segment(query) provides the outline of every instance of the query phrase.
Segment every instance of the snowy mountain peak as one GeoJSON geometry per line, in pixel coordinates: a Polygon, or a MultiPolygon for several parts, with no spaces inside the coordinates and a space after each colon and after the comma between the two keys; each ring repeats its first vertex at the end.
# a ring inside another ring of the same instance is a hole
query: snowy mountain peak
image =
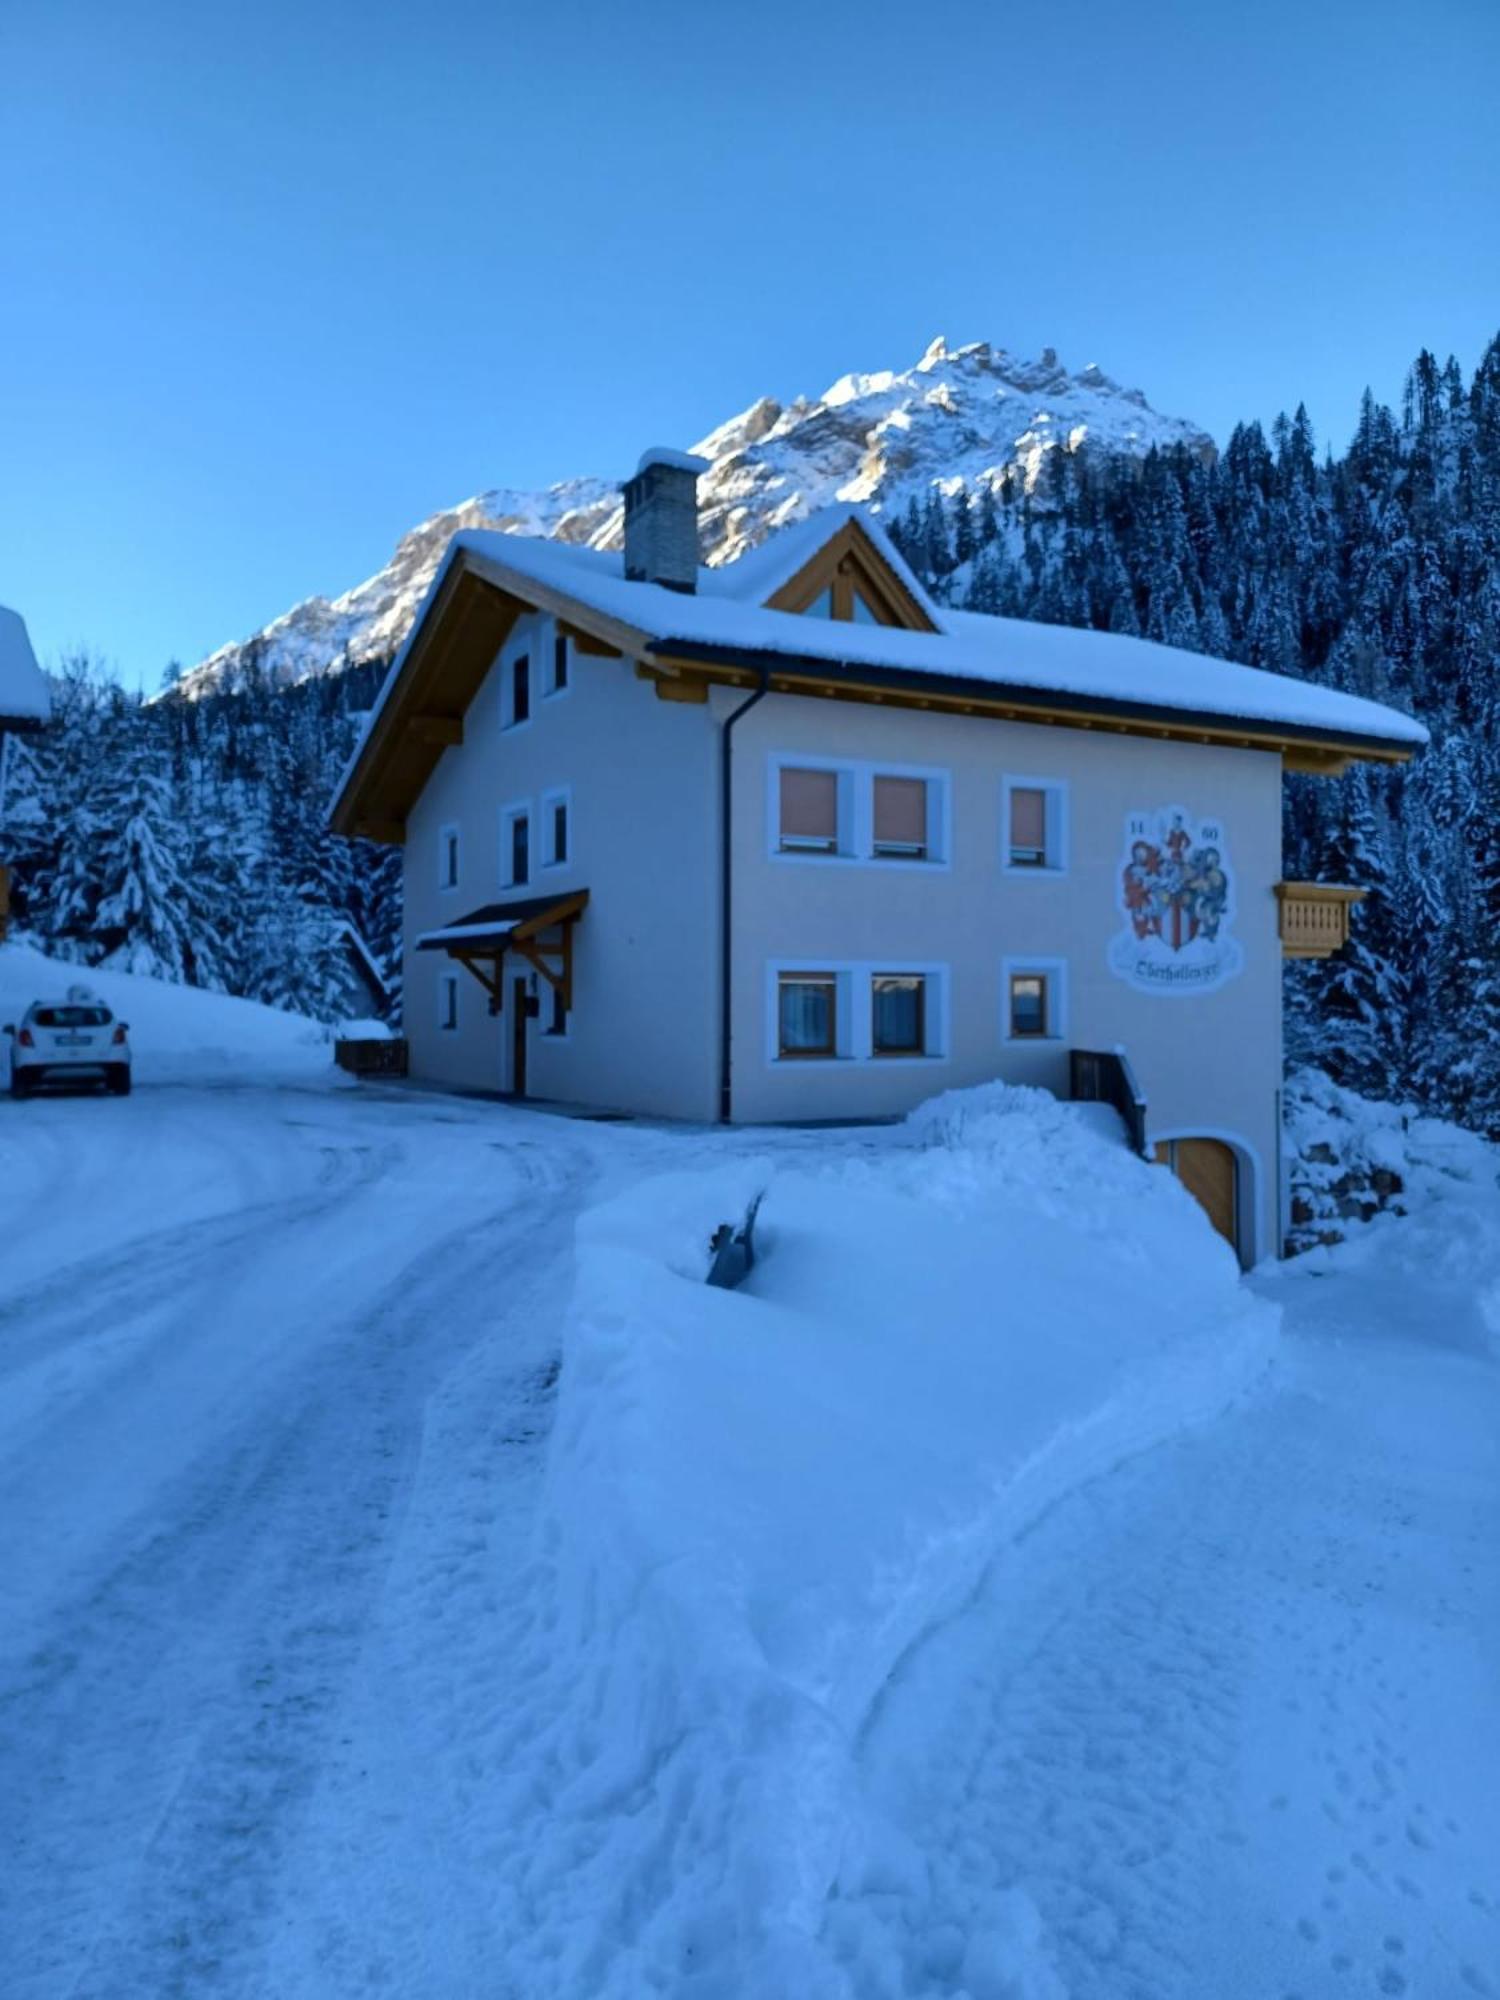
{"type": "MultiPolygon", "coordinates": [[[[1060,450],[1139,459],[1154,447],[1184,446],[1211,455],[1213,441],[1193,423],[1154,412],[1140,391],[1121,387],[1093,363],[1071,375],[1052,347],[1028,361],[982,340],[953,348],[940,333],[910,369],[845,373],[819,397],[800,396],[785,404],[765,395],[709,432],[692,447],[712,468],[699,480],[700,519],[706,562],[731,562],[780,526],[832,502],[857,502],[890,514],[938,484],[946,493],[1018,479],[1031,491],[1050,452],[1060,450]]],[[[608,549],[620,546],[623,524],[617,481],[579,476],[541,489],[493,488],[429,518],[405,535],[387,567],[339,598],[315,597],[298,605],[245,642],[223,647],[184,678],[184,691],[198,694],[228,683],[256,656],[275,677],[298,680],[396,652],[454,531],[482,527],[608,549]]]]}

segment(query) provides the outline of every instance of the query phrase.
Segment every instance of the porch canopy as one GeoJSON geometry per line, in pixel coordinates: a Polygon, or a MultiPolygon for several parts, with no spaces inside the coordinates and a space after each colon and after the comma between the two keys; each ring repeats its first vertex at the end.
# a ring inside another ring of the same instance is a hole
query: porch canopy
{"type": "Polygon", "coordinates": [[[417,951],[441,951],[468,970],[486,990],[492,1015],[502,1012],[504,954],[509,951],[542,976],[559,996],[565,1012],[572,1010],[573,930],[589,900],[589,890],[583,889],[560,895],[519,898],[485,905],[447,926],[420,934],[416,942],[417,951]]]}

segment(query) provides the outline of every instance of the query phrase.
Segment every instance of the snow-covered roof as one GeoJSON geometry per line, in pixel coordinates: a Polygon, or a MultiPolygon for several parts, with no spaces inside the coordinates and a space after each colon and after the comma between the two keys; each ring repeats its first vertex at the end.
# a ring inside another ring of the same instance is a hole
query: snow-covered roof
{"type": "Polygon", "coordinates": [[[43,722],[50,718],[51,709],[48,684],[37,663],[24,621],[16,611],[0,606],[0,723],[43,722]]]}
{"type": "MultiPolygon", "coordinates": [[[[1309,682],[1128,636],[942,609],[916,586],[918,597],[940,628],[931,633],[768,610],[763,601],[852,515],[886,554],[890,540],[860,509],[839,507],[798,522],[737,563],[701,572],[696,595],[624,577],[621,556],[481,529],[455,536],[455,551],[479,557],[491,572],[507,572],[520,595],[532,581],[643,635],[649,652],[665,657],[693,651],[827,663],[828,667],[906,674],[1180,715],[1204,716],[1411,749],[1428,741],[1423,725],[1390,707],[1309,682]]],[[[909,589],[916,583],[903,563],[898,572],[909,589]]]]}
{"type": "MultiPolygon", "coordinates": [[[[511,599],[552,612],[644,664],[721,670],[757,664],[785,679],[874,692],[875,698],[988,706],[987,712],[1090,726],[1095,716],[1116,729],[1297,751],[1305,769],[1336,769],[1349,755],[1400,760],[1429,740],[1421,723],[1387,706],[1312,683],[1127,636],[944,609],[933,602],[878,525],[860,508],[846,504],[796,522],[735,563],[699,571],[693,593],[625,576],[621,554],[489,530],[456,532],[341,777],[333,808],[334,822],[343,832],[378,824],[377,839],[399,838],[390,805],[371,813],[372,773],[390,764],[410,662],[451,584],[467,572],[511,599]],[[767,608],[767,601],[853,521],[936,628],[930,631],[767,608]]],[[[426,753],[422,771],[409,741],[395,789],[408,803],[418,794],[437,752],[426,753]]],[[[466,703],[486,662],[470,661],[466,703]]]]}

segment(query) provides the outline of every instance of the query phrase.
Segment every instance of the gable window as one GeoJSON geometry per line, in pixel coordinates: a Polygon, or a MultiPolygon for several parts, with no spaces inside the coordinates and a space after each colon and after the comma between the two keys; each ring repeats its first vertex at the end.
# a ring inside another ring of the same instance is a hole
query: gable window
{"type": "Polygon", "coordinates": [[[530,720],[530,664],[529,655],[524,653],[517,656],[512,663],[510,679],[510,699],[506,727],[517,727],[530,720]]]}
{"type": "Polygon", "coordinates": [[[439,1028],[445,1032],[452,1032],[458,1028],[458,975],[450,973],[440,975],[439,992],[439,1028]]]}
{"type": "Polygon", "coordinates": [[[522,887],[529,883],[531,875],[531,811],[529,801],[502,808],[501,820],[500,868],[503,885],[507,887],[522,887]]]}
{"type": "Polygon", "coordinates": [[[570,641],[562,631],[558,630],[554,635],[552,653],[551,676],[548,694],[555,695],[566,691],[569,684],[570,658],[570,641]]]}
{"type": "Polygon", "coordinates": [[[779,776],[780,819],[779,842],[782,851],[834,854],[839,850],[839,774],[835,771],[782,766],[779,776]]]}
{"type": "Polygon", "coordinates": [[[443,889],[455,889],[459,882],[459,829],[453,825],[446,825],[439,832],[439,886],[443,889]]]}
{"type": "Polygon", "coordinates": [[[1066,968],[1062,960],[1018,960],[1005,960],[1003,970],[1004,1039],[1032,1042],[1061,1040],[1065,1034],[1066,968]]]}
{"type": "Polygon", "coordinates": [[[838,1010],[837,1001],[837,976],[833,973],[781,973],[778,982],[778,1055],[784,1059],[831,1057],[837,1053],[838,1010]]]}
{"type": "Polygon", "coordinates": [[[872,1053],[876,1056],[912,1056],[926,1053],[927,977],[917,974],[875,974],[872,979],[872,1053]]]}
{"type": "Polygon", "coordinates": [[[542,798],[541,819],[543,847],[542,864],[545,868],[565,865],[570,860],[570,794],[563,789],[546,793],[542,798]]]}
{"type": "Polygon", "coordinates": [[[833,591],[831,585],[820,591],[806,607],[804,615],[832,619],[834,615],[833,591]]]}
{"type": "Polygon", "coordinates": [[[873,852],[876,857],[912,860],[926,859],[928,854],[928,786],[924,779],[876,774],[873,779],[873,852]]]}
{"type": "Polygon", "coordinates": [[[1058,874],[1066,869],[1066,787],[1059,781],[1017,777],[1004,780],[1003,815],[1003,866],[1009,871],[1058,874]]]}
{"type": "Polygon", "coordinates": [[[878,625],[884,622],[860,589],[856,586],[851,589],[851,618],[853,622],[878,625]]]}

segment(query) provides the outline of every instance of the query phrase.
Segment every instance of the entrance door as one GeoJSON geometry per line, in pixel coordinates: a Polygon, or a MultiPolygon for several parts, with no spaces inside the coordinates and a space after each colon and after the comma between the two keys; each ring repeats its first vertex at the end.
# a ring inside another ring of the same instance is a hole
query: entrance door
{"type": "Polygon", "coordinates": [[[528,1009],[527,980],[523,977],[514,979],[512,990],[512,1042],[511,1093],[517,1097],[525,1097],[527,1093],[528,1009]]]}
{"type": "Polygon", "coordinates": [[[1233,1151],[1220,1141],[1203,1138],[1184,1138],[1156,1143],[1155,1159],[1170,1167],[1207,1213],[1217,1231],[1238,1251],[1237,1206],[1237,1163],[1233,1151]]]}

